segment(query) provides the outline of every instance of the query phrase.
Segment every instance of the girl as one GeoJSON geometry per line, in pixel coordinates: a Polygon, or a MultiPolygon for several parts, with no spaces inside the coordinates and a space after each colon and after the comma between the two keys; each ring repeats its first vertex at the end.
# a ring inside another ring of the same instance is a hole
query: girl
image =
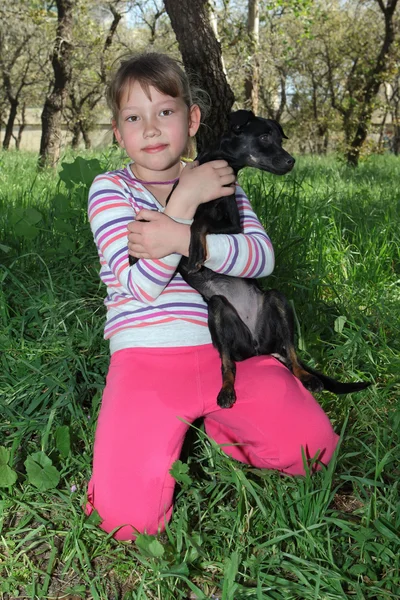
{"type": "MultiPolygon", "coordinates": [[[[230,409],[220,409],[215,401],[221,384],[220,359],[212,345],[207,323],[207,307],[201,296],[186,284],[176,271],[181,255],[188,256],[191,222],[199,204],[230,194],[235,187],[233,171],[225,161],[184,165],[181,159],[200,125],[200,108],[192,99],[187,78],[177,63],[166,55],[150,53],[123,61],[110,86],[108,97],[115,136],[132,161],[128,167],[96,177],[89,194],[89,217],[101,264],[100,277],[107,287],[105,338],[110,340],[111,360],[96,431],[92,479],[89,484],[87,514],[95,507],[102,519],[102,528],[108,532],[118,527],[115,537],[122,540],[133,539],[137,532],[158,533],[171,516],[174,481],[168,470],[179,456],[188,423],[203,416],[206,431],[233,458],[260,468],[274,469],[293,475],[304,474],[302,447],[309,459],[317,455],[326,464],[333,454],[338,438],[317,402],[288,369],[271,356],[255,357],[237,364],[236,390],[238,402],[230,409]],[[178,177],[179,182],[166,208],[165,201],[178,177]],[[128,251],[139,260],[130,268],[128,251]]],[[[206,267],[219,272],[241,277],[265,277],[273,271],[274,255],[271,243],[242,189],[236,185],[236,196],[242,219],[243,233],[235,235],[208,235],[206,267]]]]}

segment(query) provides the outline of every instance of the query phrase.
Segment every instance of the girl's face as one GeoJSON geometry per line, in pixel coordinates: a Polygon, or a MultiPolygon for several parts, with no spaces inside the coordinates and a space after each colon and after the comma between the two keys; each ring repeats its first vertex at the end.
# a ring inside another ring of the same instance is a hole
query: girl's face
{"type": "Polygon", "coordinates": [[[157,175],[159,179],[162,172],[169,177],[171,171],[175,177],[180,171],[180,159],[185,150],[189,136],[194,136],[200,124],[200,108],[195,104],[189,109],[181,98],[176,98],[163,94],[153,87],[149,87],[149,99],[138,81],[135,82],[126,86],[121,98],[118,120],[113,122],[113,130],[118,142],[126,151],[135,164],[135,172],[138,177],[149,180],[157,175]]]}

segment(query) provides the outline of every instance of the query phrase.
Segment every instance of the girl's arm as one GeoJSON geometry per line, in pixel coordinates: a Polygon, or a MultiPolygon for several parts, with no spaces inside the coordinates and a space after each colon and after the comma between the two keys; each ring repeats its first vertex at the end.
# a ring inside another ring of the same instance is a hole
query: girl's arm
{"type": "Polygon", "coordinates": [[[238,204],[243,232],[242,234],[207,234],[207,241],[208,257],[204,265],[216,272],[239,277],[249,277],[254,278],[267,276],[271,274],[275,265],[273,246],[261,223],[254,212],[248,199],[242,188],[236,185],[236,200],[238,204]]]}
{"type": "Polygon", "coordinates": [[[181,257],[178,253],[170,254],[159,259],[139,259],[135,265],[129,266],[129,259],[127,241],[128,232],[127,225],[134,220],[136,215],[129,198],[129,191],[123,180],[114,173],[107,173],[96,177],[89,191],[89,205],[88,210],[89,220],[103,269],[102,277],[104,282],[104,269],[109,269],[109,275],[110,285],[121,288],[135,299],[148,304],[155,300],[165,288],[173,276],[181,257]]]}

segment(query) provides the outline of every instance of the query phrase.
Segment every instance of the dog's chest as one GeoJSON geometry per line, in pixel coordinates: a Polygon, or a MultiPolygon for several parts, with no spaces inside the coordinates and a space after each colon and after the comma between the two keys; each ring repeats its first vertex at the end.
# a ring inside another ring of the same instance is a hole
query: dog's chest
{"type": "Polygon", "coordinates": [[[241,320],[245,323],[255,338],[257,337],[257,324],[260,312],[263,308],[263,295],[257,286],[249,285],[249,282],[233,277],[225,277],[208,283],[207,286],[209,292],[208,297],[215,295],[223,295],[237,311],[241,320]]]}

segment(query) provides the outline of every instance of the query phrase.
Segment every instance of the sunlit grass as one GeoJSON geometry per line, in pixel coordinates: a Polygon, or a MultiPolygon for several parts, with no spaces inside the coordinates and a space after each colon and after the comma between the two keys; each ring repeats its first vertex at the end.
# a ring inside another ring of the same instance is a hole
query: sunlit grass
{"type": "MultiPolygon", "coordinates": [[[[273,242],[277,258],[276,271],[264,284],[283,290],[295,307],[298,320],[298,339],[303,357],[329,374],[346,379],[366,378],[377,384],[364,393],[339,398],[324,393],[318,398],[343,440],[330,468],[306,478],[282,477],[276,473],[249,468],[227,458],[204,434],[200,427],[189,457],[191,484],[181,483],[171,524],[159,539],[163,547],[158,556],[149,555],[144,546],[115,542],[82,514],[86,485],[90,475],[94,429],[108,362],[108,348],[102,337],[104,319],[103,290],[98,279],[98,259],[86,218],[86,188],[67,189],[52,172],[36,173],[34,156],[27,154],[0,154],[0,282],[0,363],[0,445],[8,447],[19,481],[11,488],[0,488],[0,598],[54,598],[69,593],[77,597],[125,600],[211,598],[239,600],[243,598],[300,600],[399,597],[400,514],[399,509],[399,411],[400,333],[399,304],[400,193],[398,188],[400,161],[395,157],[372,157],[354,171],[330,158],[306,158],[298,160],[294,172],[282,179],[250,170],[240,177],[273,242]],[[62,475],[58,488],[41,492],[27,481],[24,463],[28,455],[40,450],[48,455],[62,475]],[[12,215],[19,207],[36,209],[41,216],[34,239],[17,233],[12,215]],[[72,452],[63,457],[55,441],[58,427],[69,426],[72,452]]],[[[118,164],[119,154],[96,155],[104,166],[118,164]]]]}

